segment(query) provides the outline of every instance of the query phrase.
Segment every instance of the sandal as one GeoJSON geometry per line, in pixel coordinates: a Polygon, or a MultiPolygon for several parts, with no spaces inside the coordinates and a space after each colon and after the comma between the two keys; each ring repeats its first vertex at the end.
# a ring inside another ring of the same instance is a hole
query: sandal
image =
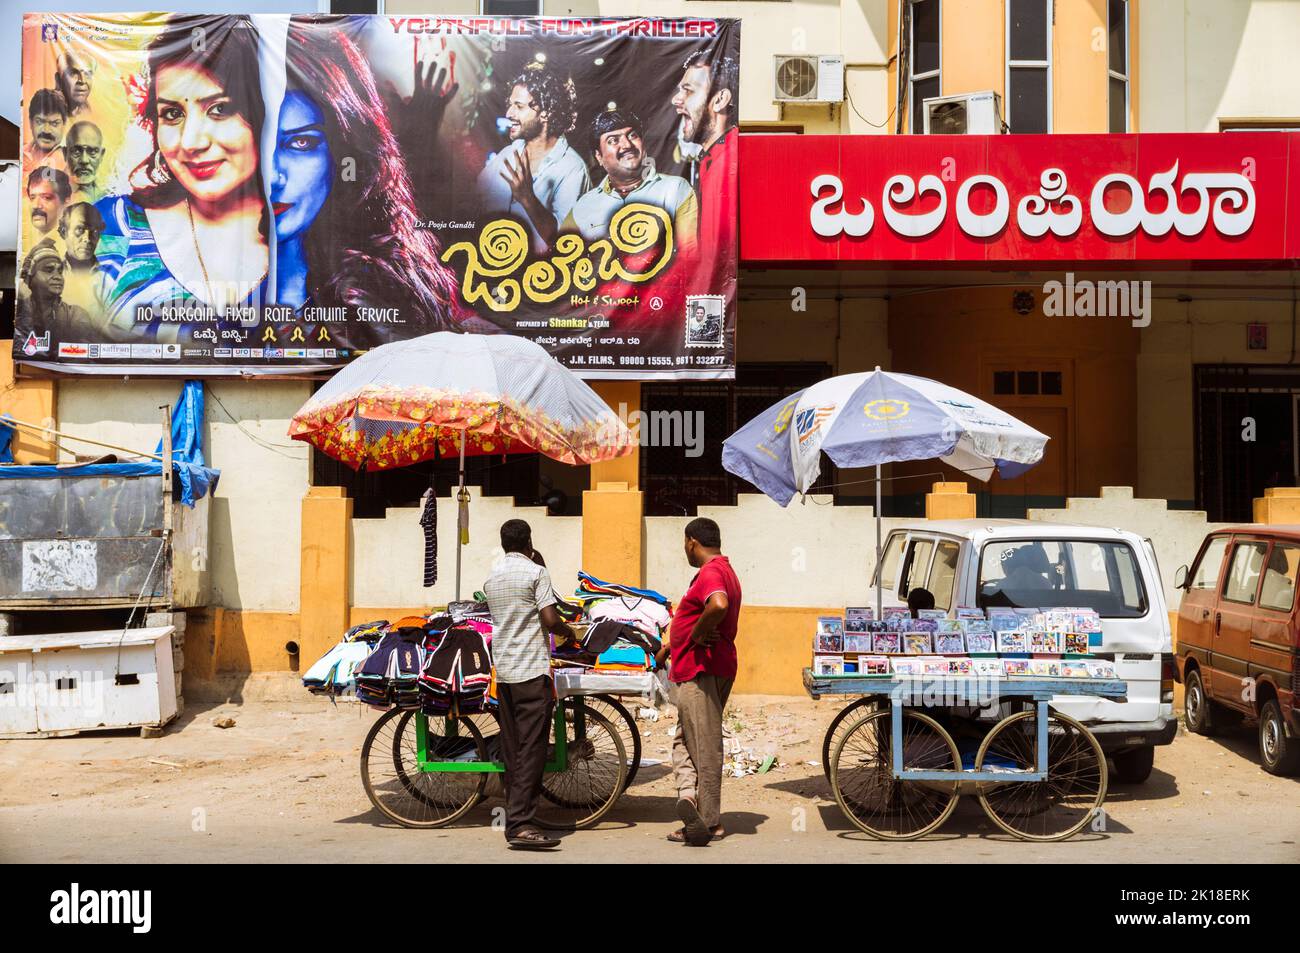
{"type": "Polygon", "coordinates": [[[677,813],[684,825],[683,829],[685,842],[693,846],[706,846],[712,838],[712,832],[705,824],[695,801],[690,798],[679,798],[677,802],[677,813]]]}
{"type": "MultiPolygon", "coordinates": [[[[685,829],[682,828],[667,835],[667,840],[674,843],[687,843],[686,838],[685,829]]],[[[728,835],[725,829],[720,826],[712,831],[710,841],[719,841],[723,839],[728,835]]]]}
{"type": "Polygon", "coordinates": [[[560,841],[545,834],[539,830],[533,829],[526,829],[507,839],[508,846],[513,849],[534,850],[547,850],[560,846],[560,841]]]}

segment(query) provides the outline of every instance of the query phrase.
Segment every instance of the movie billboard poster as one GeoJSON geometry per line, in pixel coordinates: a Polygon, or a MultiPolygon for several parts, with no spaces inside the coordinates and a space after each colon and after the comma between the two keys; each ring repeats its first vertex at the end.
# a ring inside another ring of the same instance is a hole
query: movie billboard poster
{"type": "Polygon", "coordinates": [[[382,344],[440,330],[526,335],[582,376],[633,379],[731,377],[735,365],[739,21],[722,19],[27,14],[24,19],[22,172],[16,360],[82,373],[291,373],[327,369],[382,344]]]}

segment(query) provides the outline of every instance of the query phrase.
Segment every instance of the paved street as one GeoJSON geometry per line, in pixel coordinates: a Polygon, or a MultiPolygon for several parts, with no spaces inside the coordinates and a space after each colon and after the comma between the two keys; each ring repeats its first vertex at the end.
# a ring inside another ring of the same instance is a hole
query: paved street
{"type": "MultiPolygon", "coordinates": [[[[569,835],[556,856],[545,858],[509,852],[490,824],[494,799],[480,806],[457,828],[422,832],[393,827],[372,809],[361,788],[357,762],[361,741],[374,716],[368,709],[304,697],[295,702],[192,706],[162,738],[147,741],[126,733],[31,741],[0,741],[0,861],[111,862],[344,861],[511,860],[522,862],[656,861],[761,862],[801,861],[980,862],[1088,861],[1108,864],[1193,861],[1300,862],[1300,780],[1271,778],[1255,764],[1253,735],[1246,731],[1216,740],[1181,734],[1172,746],[1159,749],[1153,777],[1142,787],[1111,786],[1107,832],[1040,846],[1013,841],[993,829],[975,802],[966,798],[942,831],[921,843],[877,843],[849,826],[833,803],[819,763],[821,735],[839,705],[832,700],[749,695],[734,700],[727,717],[736,738],[756,752],[775,749],[781,762],[769,773],[724,780],[724,821],[734,836],[706,849],[685,849],[663,840],[676,825],[672,784],[665,763],[643,766],[637,781],[599,829],[569,835]],[[228,730],[213,727],[213,719],[230,716],[237,724],[228,730]]],[[[671,717],[643,723],[644,758],[667,762],[671,717]]]]}

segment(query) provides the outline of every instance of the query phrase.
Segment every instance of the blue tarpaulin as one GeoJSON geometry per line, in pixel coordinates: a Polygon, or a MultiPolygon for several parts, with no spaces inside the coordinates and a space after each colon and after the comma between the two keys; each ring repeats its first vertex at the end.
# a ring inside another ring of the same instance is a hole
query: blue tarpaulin
{"type": "MultiPolygon", "coordinates": [[[[172,418],[173,472],[181,487],[181,502],[190,506],[216,488],[221,471],[206,466],[202,449],[202,428],[204,405],[202,384],[195,380],[185,381],[172,418]]],[[[161,463],[156,461],[120,463],[94,463],[76,466],[33,465],[0,467],[0,479],[51,477],[62,478],[92,476],[144,476],[161,474],[161,463]]],[[[7,439],[12,437],[12,428],[0,425],[0,446],[7,450],[7,439]]],[[[162,454],[162,441],[155,452],[162,454]]]]}
{"type": "MultiPolygon", "coordinates": [[[[14,429],[11,425],[0,423],[0,463],[13,463],[12,441],[14,434],[14,429]]],[[[12,420],[10,414],[4,414],[0,420],[12,420]]]]}

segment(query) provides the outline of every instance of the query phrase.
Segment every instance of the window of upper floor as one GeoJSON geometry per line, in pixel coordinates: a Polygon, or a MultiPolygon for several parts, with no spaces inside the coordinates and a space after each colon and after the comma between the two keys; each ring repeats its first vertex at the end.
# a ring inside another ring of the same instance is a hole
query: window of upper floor
{"type": "Polygon", "coordinates": [[[1007,49],[1005,115],[1011,134],[1051,133],[1052,68],[1051,59],[1054,0],[1006,0],[1006,45],[1007,49]]]}
{"type": "Polygon", "coordinates": [[[913,0],[908,6],[908,114],[912,133],[924,132],[923,106],[924,100],[941,96],[941,0],[913,0]]]}
{"type": "Polygon", "coordinates": [[[1112,133],[1124,133],[1129,131],[1128,119],[1129,115],[1130,76],[1129,59],[1129,5],[1127,0],[1107,0],[1108,109],[1109,119],[1108,131],[1112,133]]]}

